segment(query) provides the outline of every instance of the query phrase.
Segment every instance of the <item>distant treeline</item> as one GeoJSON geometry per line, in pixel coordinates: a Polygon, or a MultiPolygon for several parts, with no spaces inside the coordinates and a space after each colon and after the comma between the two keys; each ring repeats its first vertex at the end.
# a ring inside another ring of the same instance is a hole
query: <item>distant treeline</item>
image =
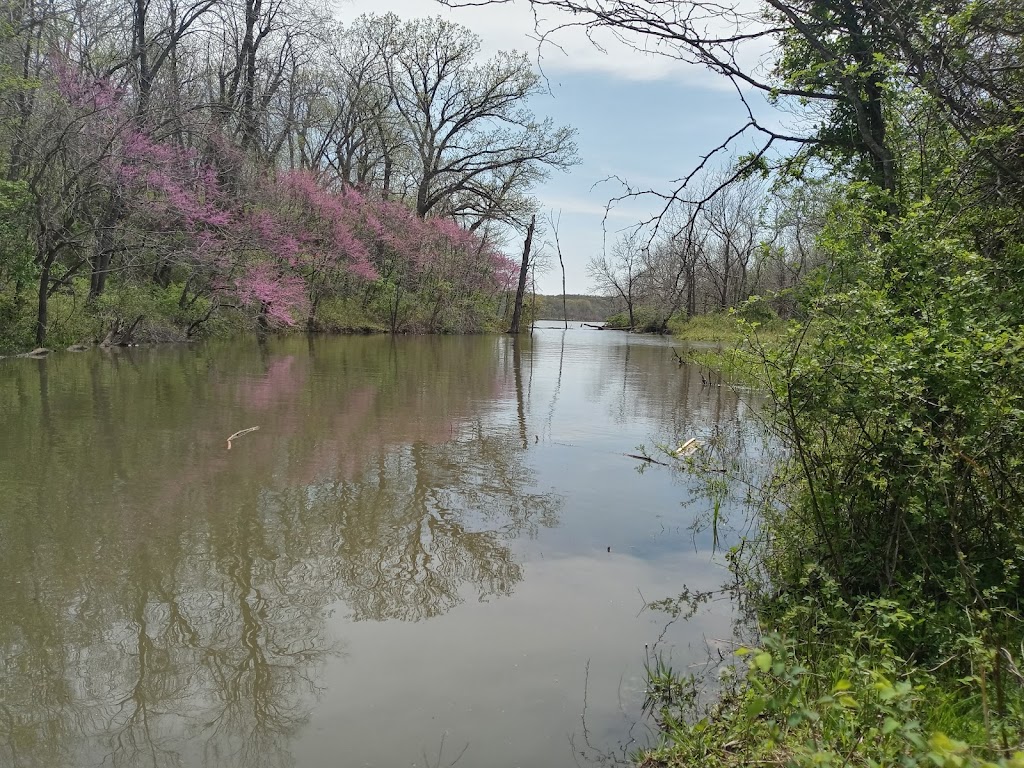
{"type": "MultiPolygon", "coordinates": [[[[609,316],[624,310],[624,302],[617,297],[610,297],[590,295],[566,295],[565,305],[566,315],[569,321],[598,322],[606,320],[609,316]]],[[[563,316],[563,308],[562,295],[536,295],[536,318],[547,320],[561,320],[563,316]]]]}

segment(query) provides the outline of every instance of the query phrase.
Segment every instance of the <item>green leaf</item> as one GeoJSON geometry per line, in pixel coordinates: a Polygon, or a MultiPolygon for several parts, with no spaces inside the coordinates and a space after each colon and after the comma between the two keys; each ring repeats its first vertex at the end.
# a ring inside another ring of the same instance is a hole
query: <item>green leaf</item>
{"type": "Polygon", "coordinates": [[[746,717],[751,720],[755,719],[763,712],[767,705],[767,700],[762,697],[754,697],[747,700],[744,711],[746,717]]]}

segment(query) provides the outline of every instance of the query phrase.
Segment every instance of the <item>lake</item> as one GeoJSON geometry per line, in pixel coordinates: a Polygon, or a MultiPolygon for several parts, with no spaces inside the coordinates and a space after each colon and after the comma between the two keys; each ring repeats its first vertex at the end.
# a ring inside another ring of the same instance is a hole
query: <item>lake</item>
{"type": "Polygon", "coordinates": [[[293,337],[55,354],[48,360],[3,360],[0,368],[0,766],[376,767],[433,766],[555,768],[616,763],[650,740],[652,725],[642,718],[645,659],[662,652],[677,669],[701,665],[730,640],[735,612],[727,599],[708,601],[690,621],[676,621],[644,605],[692,589],[715,589],[728,579],[720,546],[690,525],[710,507],[684,473],[625,455],[727,432],[754,435],[752,394],[704,384],[696,367],[677,365],[670,340],[578,328],[566,330],[546,327],[527,337],[293,337]],[[228,435],[259,426],[229,443],[228,435]]]}

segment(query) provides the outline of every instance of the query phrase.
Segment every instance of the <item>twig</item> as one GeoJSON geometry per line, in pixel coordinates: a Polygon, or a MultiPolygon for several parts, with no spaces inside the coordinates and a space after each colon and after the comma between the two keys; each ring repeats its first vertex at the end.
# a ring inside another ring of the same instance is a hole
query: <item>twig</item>
{"type": "Polygon", "coordinates": [[[663,466],[670,466],[663,462],[654,459],[648,456],[626,453],[628,454],[623,454],[628,457],[663,466]]]}
{"type": "Polygon", "coordinates": [[[230,450],[231,448],[232,441],[242,436],[255,431],[259,430],[260,426],[256,426],[248,428],[236,432],[227,438],[227,449],[230,450]]]}

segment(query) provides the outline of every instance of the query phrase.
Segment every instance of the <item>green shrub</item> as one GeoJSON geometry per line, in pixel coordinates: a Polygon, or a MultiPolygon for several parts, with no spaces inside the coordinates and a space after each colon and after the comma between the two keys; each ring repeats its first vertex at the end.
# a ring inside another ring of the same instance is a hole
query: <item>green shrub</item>
{"type": "Polygon", "coordinates": [[[931,619],[912,615],[892,601],[881,599],[847,603],[836,585],[811,568],[802,580],[803,596],[776,597],[768,622],[779,629],[765,636],[757,648],[740,648],[735,661],[721,669],[721,689],[711,705],[700,711],[693,678],[682,679],[658,665],[649,669],[649,697],[661,730],[661,744],[637,756],[643,766],[699,766],[713,768],[754,765],[803,766],[892,766],[939,768],[1024,768],[1024,688],[1018,683],[1007,685],[1000,697],[986,693],[985,671],[988,667],[988,688],[994,689],[995,660],[981,654],[975,658],[975,673],[955,679],[925,669],[899,655],[893,638],[931,619]]]}
{"type": "Polygon", "coordinates": [[[359,300],[353,297],[347,298],[332,298],[323,299],[317,308],[312,330],[333,333],[370,333],[387,331],[387,327],[377,319],[369,315],[359,300]]]}

